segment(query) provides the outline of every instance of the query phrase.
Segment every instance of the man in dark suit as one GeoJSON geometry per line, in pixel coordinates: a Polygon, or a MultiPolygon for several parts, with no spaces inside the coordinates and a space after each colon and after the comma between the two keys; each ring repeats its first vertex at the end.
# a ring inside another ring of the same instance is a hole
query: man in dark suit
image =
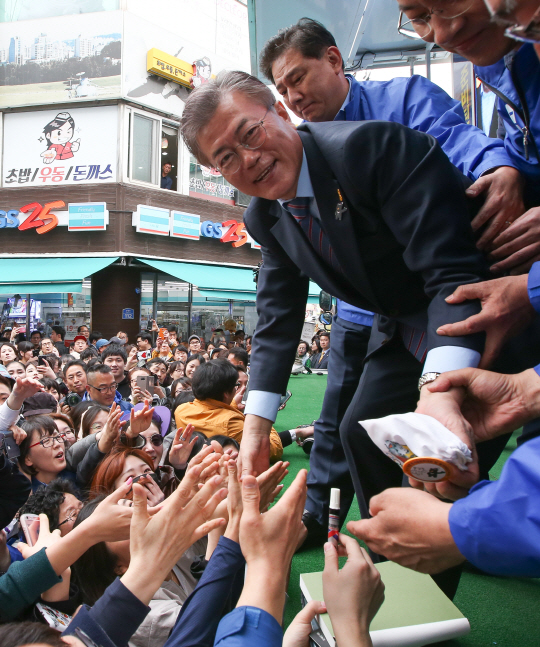
{"type": "Polygon", "coordinates": [[[316,354],[311,358],[310,363],[312,369],[320,369],[327,370],[331,351],[330,344],[330,334],[327,332],[323,332],[319,335],[319,339],[321,346],[321,352],[316,354]]]}
{"type": "MultiPolygon", "coordinates": [[[[269,433],[289,377],[303,323],[310,277],[326,291],[351,304],[378,313],[368,354],[369,362],[341,429],[352,429],[351,421],[414,410],[437,418],[472,448],[472,428],[460,412],[460,390],[434,394],[422,387],[444,371],[478,365],[483,348],[483,336],[442,337],[436,333],[441,325],[460,321],[481,310],[478,301],[449,305],[444,299],[458,286],[486,279],[484,256],[475,247],[461,174],[452,166],[434,138],[390,122],[305,123],[296,130],[282,105],[275,101],[269,89],[255,78],[242,72],[225,72],[193,93],[186,103],[182,123],[184,141],[201,163],[219,168],[227,180],[243,192],[256,197],[244,215],[249,234],[262,245],[263,264],[259,273],[257,304],[260,316],[253,340],[249,398],[240,459],[243,473],[260,473],[268,466],[269,433]],[[415,366],[421,389],[417,407],[418,384],[410,378],[410,364],[415,366]],[[406,365],[406,379],[394,367],[406,365]]],[[[359,424],[343,440],[355,488],[364,512],[370,497],[385,488],[401,484],[402,471],[378,450],[359,424]]],[[[437,492],[456,498],[479,479],[477,460],[452,483],[437,484],[437,492]]],[[[496,448],[487,463],[493,462],[501,449],[496,448]]]]}

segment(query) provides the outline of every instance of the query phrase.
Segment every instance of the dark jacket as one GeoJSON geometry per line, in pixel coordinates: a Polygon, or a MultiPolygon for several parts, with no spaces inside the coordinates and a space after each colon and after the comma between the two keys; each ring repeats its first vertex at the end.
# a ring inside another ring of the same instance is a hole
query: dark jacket
{"type": "Polygon", "coordinates": [[[480,305],[476,300],[450,306],[444,299],[460,285],[487,279],[487,264],[475,245],[465,193],[466,180],[450,162],[434,138],[393,122],[358,122],[303,123],[298,129],[305,152],[322,226],[328,237],[335,257],[345,272],[339,274],[318,256],[294,218],[275,201],[254,198],[243,216],[249,234],[262,245],[263,264],[259,273],[256,305],[260,315],[254,337],[250,377],[250,389],[282,393],[286,388],[303,325],[310,277],[324,290],[349,304],[383,315],[375,320],[375,329],[382,323],[385,328],[381,345],[395,334],[400,322],[427,330],[427,349],[452,345],[483,352],[483,336],[441,337],[435,332],[440,325],[460,321],[480,311],[480,305]],[[340,218],[335,215],[340,193],[347,209],[340,218]]]}

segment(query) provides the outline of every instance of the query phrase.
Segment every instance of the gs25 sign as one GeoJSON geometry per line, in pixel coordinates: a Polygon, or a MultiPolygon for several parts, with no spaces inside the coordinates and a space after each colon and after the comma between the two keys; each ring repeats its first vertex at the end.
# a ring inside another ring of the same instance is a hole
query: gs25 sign
{"type": "Polygon", "coordinates": [[[36,229],[37,234],[43,234],[55,228],[58,224],[58,219],[56,215],[49,212],[53,209],[64,207],[65,205],[64,201],[58,200],[41,205],[37,202],[30,203],[22,207],[18,210],[14,209],[6,211],[0,209],[0,228],[17,228],[21,230],[36,229]],[[20,218],[26,214],[28,214],[26,218],[20,218]]]}
{"type": "Polygon", "coordinates": [[[248,236],[243,222],[238,222],[235,220],[229,220],[222,223],[216,223],[209,221],[202,222],[200,226],[200,234],[204,237],[220,239],[222,243],[232,243],[232,247],[239,247],[248,242],[248,236]]]}

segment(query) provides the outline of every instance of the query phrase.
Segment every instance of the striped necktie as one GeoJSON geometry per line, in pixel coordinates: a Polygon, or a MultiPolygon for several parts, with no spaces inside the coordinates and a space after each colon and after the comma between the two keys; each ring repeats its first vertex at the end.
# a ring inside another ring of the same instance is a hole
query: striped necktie
{"type": "Polygon", "coordinates": [[[404,344],[408,351],[412,353],[416,359],[422,363],[425,361],[427,353],[427,332],[421,330],[406,324],[399,324],[399,331],[403,340],[404,344]]]}
{"type": "Polygon", "coordinates": [[[317,219],[310,212],[310,207],[312,198],[301,197],[297,197],[290,201],[283,203],[283,207],[293,216],[306,235],[309,241],[317,254],[336,271],[342,272],[341,267],[333,251],[328,238],[317,219]]]}

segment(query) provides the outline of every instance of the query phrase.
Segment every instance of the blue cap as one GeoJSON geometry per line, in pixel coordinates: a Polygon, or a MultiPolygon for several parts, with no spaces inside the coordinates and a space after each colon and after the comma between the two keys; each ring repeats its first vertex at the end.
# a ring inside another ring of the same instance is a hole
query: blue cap
{"type": "Polygon", "coordinates": [[[109,345],[110,342],[108,340],[104,339],[99,339],[95,344],[96,349],[98,349],[98,350],[103,347],[109,345]]]}

